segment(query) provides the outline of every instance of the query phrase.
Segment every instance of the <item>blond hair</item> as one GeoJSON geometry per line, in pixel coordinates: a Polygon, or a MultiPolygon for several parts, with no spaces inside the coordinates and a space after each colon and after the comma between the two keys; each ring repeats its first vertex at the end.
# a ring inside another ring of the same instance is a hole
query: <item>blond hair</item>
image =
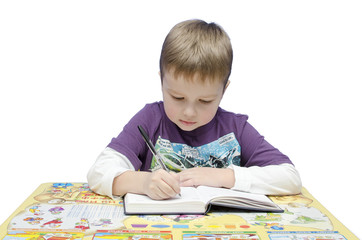
{"type": "Polygon", "coordinates": [[[197,73],[197,77],[203,81],[207,78],[213,81],[219,81],[225,84],[230,76],[233,56],[232,46],[229,37],[222,27],[214,23],[207,23],[201,20],[187,20],[174,26],[166,37],[161,51],[160,64],[161,80],[165,71],[173,71],[174,77],[181,75],[187,79],[192,79],[197,73]]]}

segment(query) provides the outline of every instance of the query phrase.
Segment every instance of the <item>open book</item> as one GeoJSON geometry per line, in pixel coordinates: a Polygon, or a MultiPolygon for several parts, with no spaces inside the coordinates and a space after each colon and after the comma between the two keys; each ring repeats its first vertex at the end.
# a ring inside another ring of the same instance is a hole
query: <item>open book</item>
{"type": "Polygon", "coordinates": [[[226,207],[242,209],[250,211],[279,212],[284,212],[278,205],[274,203],[265,195],[249,193],[222,188],[211,187],[207,186],[200,186],[196,188],[192,187],[181,187],[181,197],[177,197],[165,200],[154,200],[144,195],[135,194],[131,193],[127,193],[124,198],[124,204],[125,214],[203,214],[207,212],[210,205],[214,205],[226,207]]]}

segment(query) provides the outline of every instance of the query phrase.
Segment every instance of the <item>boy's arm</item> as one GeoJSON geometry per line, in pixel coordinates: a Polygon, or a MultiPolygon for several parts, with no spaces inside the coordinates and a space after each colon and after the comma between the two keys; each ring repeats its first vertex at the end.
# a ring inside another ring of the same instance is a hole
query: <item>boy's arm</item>
{"type": "Polygon", "coordinates": [[[135,170],[133,166],[129,160],[122,154],[112,149],[107,147],[103,151],[98,157],[96,161],[93,165],[88,172],[87,177],[89,186],[91,190],[97,193],[102,195],[106,195],[112,198],[117,198],[116,194],[113,194],[112,187],[114,179],[125,172],[131,170],[135,170]]]}
{"type": "Polygon", "coordinates": [[[296,194],[300,193],[302,186],[301,179],[298,172],[295,167],[291,164],[282,164],[278,165],[271,165],[262,167],[254,166],[246,168],[233,165],[229,166],[234,170],[235,184],[231,189],[255,193],[270,195],[285,195],[296,194]]]}
{"type": "Polygon", "coordinates": [[[180,192],[178,177],[173,173],[169,173],[163,170],[152,172],[136,171],[130,161],[122,154],[110,148],[106,148],[100,155],[89,171],[87,176],[89,185],[92,190],[99,194],[106,195],[113,198],[117,198],[117,196],[122,196],[128,192],[143,194],[147,195],[154,199],[166,199],[174,196],[180,192]]]}
{"type": "Polygon", "coordinates": [[[271,165],[263,167],[259,167],[255,166],[246,168],[247,167],[240,167],[232,165],[227,168],[217,168],[201,167],[186,169],[179,173],[181,182],[181,186],[194,186],[205,185],[209,186],[230,188],[235,190],[270,195],[281,195],[296,194],[300,192],[302,184],[298,172],[292,164],[283,164],[279,165],[271,165]]]}
{"type": "Polygon", "coordinates": [[[290,159],[276,148],[266,141],[264,137],[252,126],[246,121],[245,121],[237,135],[241,148],[241,162],[240,166],[231,165],[230,167],[234,169],[235,177],[235,185],[233,189],[256,193],[282,195],[299,193],[301,189],[301,180],[299,174],[293,165],[290,159]]]}
{"type": "Polygon", "coordinates": [[[215,187],[232,188],[235,183],[234,170],[231,168],[223,168],[201,167],[196,167],[192,168],[186,169],[178,173],[181,184],[181,186],[186,187],[196,187],[202,185],[210,186],[215,187]]]}

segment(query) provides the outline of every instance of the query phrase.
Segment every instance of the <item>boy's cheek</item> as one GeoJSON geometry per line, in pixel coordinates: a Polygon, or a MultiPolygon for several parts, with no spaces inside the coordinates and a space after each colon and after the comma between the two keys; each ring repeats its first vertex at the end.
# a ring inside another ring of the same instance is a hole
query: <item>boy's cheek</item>
{"type": "Polygon", "coordinates": [[[174,122],[177,115],[177,108],[171,105],[166,102],[164,102],[164,109],[167,116],[172,122],[174,122]]]}

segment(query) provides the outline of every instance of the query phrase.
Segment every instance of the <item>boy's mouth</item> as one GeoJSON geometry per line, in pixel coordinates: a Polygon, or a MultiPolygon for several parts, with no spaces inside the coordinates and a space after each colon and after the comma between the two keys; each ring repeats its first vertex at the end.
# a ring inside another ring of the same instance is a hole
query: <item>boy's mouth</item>
{"type": "Polygon", "coordinates": [[[180,121],[183,125],[187,126],[191,126],[195,124],[196,124],[196,122],[186,121],[180,119],[180,121]]]}

